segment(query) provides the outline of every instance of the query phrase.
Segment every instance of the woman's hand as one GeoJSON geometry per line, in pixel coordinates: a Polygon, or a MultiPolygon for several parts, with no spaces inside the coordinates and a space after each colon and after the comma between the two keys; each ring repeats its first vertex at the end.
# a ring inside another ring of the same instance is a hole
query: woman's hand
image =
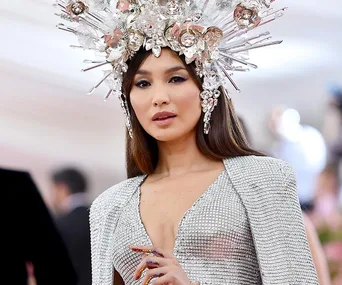
{"type": "Polygon", "coordinates": [[[142,281],[142,285],[147,285],[152,279],[157,278],[159,279],[154,280],[153,285],[162,285],[166,284],[171,285],[183,285],[198,284],[196,283],[192,283],[174,256],[167,254],[164,252],[151,246],[131,246],[130,249],[135,252],[138,252],[150,254],[143,257],[142,261],[138,266],[134,274],[135,280],[138,280],[146,269],[148,269],[142,281]]]}

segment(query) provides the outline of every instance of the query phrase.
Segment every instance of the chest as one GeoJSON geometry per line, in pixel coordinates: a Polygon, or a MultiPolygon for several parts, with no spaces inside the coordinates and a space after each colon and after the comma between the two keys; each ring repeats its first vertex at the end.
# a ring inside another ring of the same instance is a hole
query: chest
{"type": "Polygon", "coordinates": [[[183,184],[177,183],[168,183],[164,185],[160,185],[157,190],[153,187],[147,191],[142,191],[140,201],[140,212],[144,224],[154,224],[160,226],[166,223],[175,227],[184,214],[205,191],[205,189],[196,183],[187,183],[183,184]]]}
{"type": "Polygon", "coordinates": [[[210,173],[209,175],[205,175],[201,178],[197,177],[187,177],[186,179],[166,180],[161,183],[151,184],[140,190],[140,198],[139,209],[142,221],[151,237],[154,236],[169,236],[175,238],[177,234],[179,225],[180,222],[187,212],[217,181],[219,179],[220,173],[210,173]]]}
{"type": "MultiPolygon", "coordinates": [[[[139,214],[139,191],[134,195],[125,210],[119,221],[115,240],[124,242],[124,246],[118,246],[119,250],[124,250],[129,244],[153,245],[169,253],[175,254],[178,256],[189,256],[206,259],[208,258],[223,259],[232,254],[237,250],[248,251],[251,244],[251,237],[249,223],[244,206],[229,180],[224,177],[210,186],[186,211],[175,226],[170,227],[170,221],[174,221],[172,216],[167,216],[161,217],[163,213],[172,211],[177,212],[173,209],[168,210],[160,208],[158,214],[152,215],[146,225],[139,214]],[[155,224],[151,223],[154,217],[155,224]]],[[[180,205],[174,205],[175,209],[180,205]]]]}
{"type": "Polygon", "coordinates": [[[186,211],[177,225],[177,233],[174,233],[174,229],[169,230],[167,219],[159,217],[160,213],[173,211],[173,209],[167,211],[161,207],[155,221],[161,223],[150,228],[142,222],[139,213],[139,188],[125,208],[119,220],[115,231],[114,260],[114,265],[123,277],[131,278],[133,272],[127,268],[127,264],[134,264],[134,268],[141,262],[141,257],[130,251],[128,246],[133,244],[144,245],[153,245],[169,253],[173,253],[184,269],[193,272],[193,266],[199,265],[198,269],[207,271],[209,265],[213,265],[212,272],[221,276],[225,276],[224,283],[217,280],[217,284],[231,284],[226,280],[235,280],[236,276],[227,277],[227,268],[232,268],[233,275],[237,273],[236,266],[245,268],[247,262],[251,263],[251,269],[257,263],[256,259],[248,220],[244,206],[226,175],[222,176],[219,180],[209,186],[203,194],[186,211]],[[222,267],[222,271],[218,272],[218,262],[222,267]],[[162,220],[167,224],[161,224],[162,220]],[[131,258],[131,262],[126,261],[131,258]]]}

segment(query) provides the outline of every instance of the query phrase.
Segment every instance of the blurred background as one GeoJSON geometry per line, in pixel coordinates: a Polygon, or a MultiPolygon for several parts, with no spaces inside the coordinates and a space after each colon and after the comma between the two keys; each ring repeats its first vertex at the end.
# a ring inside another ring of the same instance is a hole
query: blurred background
{"type": "MultiPolygon", "coordinates": [[[[53,205],[51,175],[55,170],[67,166],[79,168],[87,177],[89,194],[86,198],[90,201],[107,188],[125,178],[124,134],[125,130],[123,116],[118,101],[114,97],[105,103],[102,99],[108,90],[103,85],[90,96],[86,94],[102,75],[100,69],[83,73],[79,71],[84,67],[83,60],[91,57],[88,53],[70,48],[70,44],[77,44],[76,36],[55,29],[60,19],[54,15],[57,11],[52,5],[54,0],[2,0],[0,8],[0,32],[1,36],[0,55],[0,166],[24,169],[30,171],[48,205],[53,205]]],[[[334,207],[334,217],[338,216],[341,203],[333,204],[341,198],[340,158],[342,139],[341,133],[342,67],[342,11],[339,0],[303,0],[297,1],[279,0],[274,3],[275,8],[289,7],[284,17],[277,20],[267,28],[275,38],[285,40],[281,45],[251,52],[251,62],[256,63],[260,69],[233,75],[242,91],[240,94],[230,91],[238,113],[245,122],[252,145],[257,149],[289,161],[297,171],[301,203],[311,216],[323,243],[342,238],[338,233],[341,228],[339,218],[325,230],[331,219],[329,208],[334,207]],[[314,210],[314,204],[322,195],[322,203],[314,210]],[[321,216],[326,215],[327,219],[322,221],[321,216]]],[[[341,274],[341,266],[338,270],[331,264],[334,278],[341,274]]],[[[337,251],[326,247],[326,253],[337,251]]]]}

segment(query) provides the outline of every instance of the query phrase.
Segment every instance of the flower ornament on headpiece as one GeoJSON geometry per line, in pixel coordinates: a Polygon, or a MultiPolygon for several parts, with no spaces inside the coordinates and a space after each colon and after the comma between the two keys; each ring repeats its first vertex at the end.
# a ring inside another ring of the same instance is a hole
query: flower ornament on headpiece
{"type": "MultiPolygon", "coordinates": [[[[187,64],[195,63],[197,74],[203,78],[203,89],[201,93],[202,107],[204,114],[204,132],[208,134],[210,127],[210,118],[221,94],[219,88],[229,82],[239,92],[240,90],[231,77],[233,71],[247,71],[258,66],[248,62],[247,54],[249,50],[282,43],[279,41],[270,41],[270,34],[266,32],[250,35],[249,32],[282,16],[285,8],[275,11],[269,5],[275,0],[161,0],[91,0],[87,1],[67,0],[57,0],[55,5],[61,9],[62,13],[56,14],[63,19],[76,24],[72,26],[61,24],[56,25],[59,29],[73,33],[78,37],[80,46],[72,46],[77,48],[93,50],[103,55],[103,61],[85,61],[96,64],[82,71],[86,71],[111,64],[111,68],[89,92],[90,94],[105,81],[108,85],[110,90],[105,97],[106,100],[112,93],[119,98],[126,117],[126,123],[130,136],[132,136],[129,111],[127,104],[126,97],[122,92],[122,83],[123,75],[128,69],[126,62],[130,59],[142,48],[152,52],[155,57],[159,57],[163,47],[167,47],[184,56],[187,64]]],[[[223,92],[228,96],[228,92],[223,92]]]]}

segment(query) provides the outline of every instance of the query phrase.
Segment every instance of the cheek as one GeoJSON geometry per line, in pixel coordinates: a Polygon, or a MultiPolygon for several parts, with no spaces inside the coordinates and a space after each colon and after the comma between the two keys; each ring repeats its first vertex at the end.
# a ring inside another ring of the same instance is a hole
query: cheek
{"type": "Polygon", "coordinates": [[[201,111],[201,107],[200,92],[198,89],[193,89],[193,88],[185,92],[184,92],[180,99],[179,104],[181,108],[191,109],[193,111],[198,110],[196,111],[201,111]]]}
{"type": "Polygon", "coordinates": [[[142,115],[146,113],[147,110],[149,105],[147,101],[142,99],[144,99],[144,97],[140,96],[137,95],[139,94],[131,94],[130,97],[130,101],[133,109],[136,115],[140,122],[140,120],[144,118],[143,117],[142,115]]]}

